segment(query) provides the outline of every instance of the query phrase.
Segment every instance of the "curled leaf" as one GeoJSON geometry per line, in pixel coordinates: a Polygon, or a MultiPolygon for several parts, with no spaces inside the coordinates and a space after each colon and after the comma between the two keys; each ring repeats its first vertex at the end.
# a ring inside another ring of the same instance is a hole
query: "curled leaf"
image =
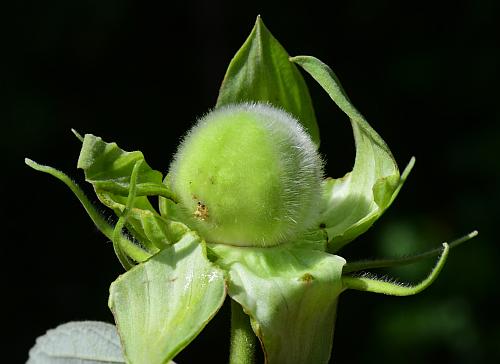
{"type": "Polygon", "coordinates": [[[115,195],[124,196],[128,195],[131,174],[136,162],[140,160],[144,161],[141,166],[138,174],[137,187],[137,196],[160,195],[167,197],[172,197],[170,193],[162,183],[162,176],[161,172],[153,170],[145,161],[142,152],[138,151],[131,152],[127,152],[118,147],[117,143],[109,143],[105,142],[99,137],[89,134],[85,134],[77,166],[82,169],[85,173],[86,180],[92,184],[97,191],[103,191],[115,195]]]}
{"type": "Polygon", "coordinates": [[[387,145],[350,102],[337,77],[329,67],[314,57],[306,56],[291,57],[291,61],[298,64],[305,70],[320,84],[342,111],[346,113],[350,119],[353,130],[356,146],[356,156],[353,170],[342,178],[334,179],[327,179],[324,184],[324,195],[320,221],[327,231],[329,239],[329,252],[335,252],[364,232],[378,219],[394,200],[414,164],[413,158],[401,177],[397,165],[392,154],[387,145]]]}
{"type": "Polygon", "coordinates": [[[116,143],[105,143],[101,138],[87,133],[84,138],[77,167],[84,169],[86,180],[93,185],[99,199],[103,204],[110,208],[120,217],[125,210],[130,190],[132,173],[136,163],[141,162],[137,172],[135,191],[135,196],[129,208],[126,227],[132,234],[150,253],[155,253],[169,244],[176,242],[187,229],[182,223],[168,221],[161,217],[151,204],[147,197],[149,195],[157,195],[170,200],[174,197],[163,183],[161,173],[152,169],[146,162],[142,153],[138,151],[130,152],[123,151],[116,143]]]}

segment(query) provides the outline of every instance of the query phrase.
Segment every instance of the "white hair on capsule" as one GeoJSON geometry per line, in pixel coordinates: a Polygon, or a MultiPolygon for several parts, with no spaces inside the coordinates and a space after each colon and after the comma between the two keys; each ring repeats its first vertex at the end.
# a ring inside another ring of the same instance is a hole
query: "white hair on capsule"
{"type": "Polygon", "coordinates": [[[295,154],[284,154],[282,160],[283,165],[285,169],[293,163],[300,162],[298,172],[295,176],[283,175],[284,192],[286,192],[285,204],[285,210],[282,216],[276,217],[282,220],[287,220],[291,222],[286,231],[281,232],[279,241],[289,239],[313,226],[317,220],[319,213],[318,208],[322,191],[321,182],[324,176],[323,171],[324,163],[317,151],[317,147],[312,141],[308,133],[294,116],[282,109],[273,106],[267,103],[246,103],[228,106],[227,109],[230,113],[233,108],[245,109],[267,117],[261,119],[276,145],[278,150],[288,148],[290,144],[294,145],[295,154]],[[310,212],[305,216],[301,216],[300,206],[304,203],[298,193],[304,189],[308,190],[309,200],[306,202],[308,206],[301,206],[310,212]],[[310,178],[311,174],[318,180],[316,184],[310,185],[310,178]],[[283,129],[286,133],[282,134],[283,129]]]}
{"type": "Polygon", "coordinates": [[[268,216],[276,222],[283,222],[284,229],[274,236],[261,235],[259,245],[264,246],[274,245],[297,238],[299,234],[312,227],[317,221],[319,214],[319,206],[322,193],[323,168],[324,163],[308,133],[295,117],[284,110],[267,103],[241,103],[223,106],[210,111],[201,117],[182,139],[179,147],[170,168],[171,177],[175,181],[178,164],[178,160],[182,158],[183,146],[190,138],[203,130],[205,125],[219,118],[240,112],[247,112],[261,117],[255,118],[266,131],[273,143],[274,149],[280,153],[279,158],[282,171],[297,171],[292,175],[288,173],[281,173],[283,211],[277,216],[268,216]]]}

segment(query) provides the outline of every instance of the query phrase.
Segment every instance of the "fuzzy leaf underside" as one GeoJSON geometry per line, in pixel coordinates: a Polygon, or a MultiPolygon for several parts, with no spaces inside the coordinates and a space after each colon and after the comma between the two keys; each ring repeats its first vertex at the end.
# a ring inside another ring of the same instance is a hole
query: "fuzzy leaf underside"
{"type": "Polygon", "coordinates": [[[222,306],[226,293],[223,272],[207,260],[204,244],[195,233],[187,233],[179,242],[166,248],[145,262],[138,265],[118,278],[110,287],[109,305],[113,313],[124,347],[125,355],[128,361],[135,364],[159,364],[166,363],[192,341],[222,306]]]}
{"type": "Polygon", "coordinates": [[[319,251],[285,247],[267,248],[255,248],[214,245],[210,247],[218,258],[217,263],[228,271],[228,294],[236,301],[241,304],[245,312],[250,316],[253,330],[261,341],[267,363],[271,364],[328,363],[332,345],[337,299],[342,289],[341,279],[342,267],[346,262],[343,258],[319,251]]]}
{"type": "Polygon", "coordinates": [[[125,363],[119,337],[114,325],[102,322],[90,321],[84,321],[80,322],[72,322],[60,325],[54,329],[48,330],[46,334],[37,338],[35,346],[30,350],[27,364],[118,364],[125,363]]]}
{"type": "Polygon", "coordinates": [[[269,31],[263,23],[259,16],[250,35],[230,63],[220,89],[216,107],[220,107],[225,105],[244,102],[267,102],[274,106],[282,108],[291,114],[299,121],[309,134],[316,145],[320,144],[319,131],[311,99],[306,83],[295,65],[289,61],[289,56],[287,52],[269,31]]]}
{"type": "Polygon", "coordinates": [[[364,232],[375,222],[390,205],[396,196],[410,171],[414,162],[413,158],[402,176],[391,152],[386,144],[351,103],[336,76],[328,66],[317,59],[309,56],[299,56],[291,58],[292,62],[297,63],[317,81],[339,107],[350,118],[356,146],[356,155],[353,170],[341,178],[324,180],[324,189],[323,202],[321,209],[320,224],[324,225],[328,234],[329,244],[329,251],[335,252],[364,232]]]}

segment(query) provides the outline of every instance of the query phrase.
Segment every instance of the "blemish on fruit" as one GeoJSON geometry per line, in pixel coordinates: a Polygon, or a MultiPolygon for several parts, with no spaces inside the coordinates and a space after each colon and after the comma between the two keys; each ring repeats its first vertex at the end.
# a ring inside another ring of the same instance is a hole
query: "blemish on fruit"
{"type": "Polygon", "coordinates": [[[199,201],[197,203],[197,207],[194,213],[194,215],[196,218],[201,220],[204,221],[208,218],[208,207],[204,204],[199,201]]]}

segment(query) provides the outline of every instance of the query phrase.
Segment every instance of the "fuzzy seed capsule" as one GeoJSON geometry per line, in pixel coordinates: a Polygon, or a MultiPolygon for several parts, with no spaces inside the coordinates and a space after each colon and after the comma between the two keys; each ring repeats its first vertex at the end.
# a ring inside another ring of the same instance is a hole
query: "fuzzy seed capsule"
{"type": "Polygon", "coordinates": [[[272,246],[291,241],[315,223],[321,193],[322,161],[313,142],[297,121],[289,114],[266,104],[237,104],[214,110],[199,120],[187,134],[181,144],[170,167],[170,186],[179,200],[184,221],[208,242],[243,246],[272,246]]]}

